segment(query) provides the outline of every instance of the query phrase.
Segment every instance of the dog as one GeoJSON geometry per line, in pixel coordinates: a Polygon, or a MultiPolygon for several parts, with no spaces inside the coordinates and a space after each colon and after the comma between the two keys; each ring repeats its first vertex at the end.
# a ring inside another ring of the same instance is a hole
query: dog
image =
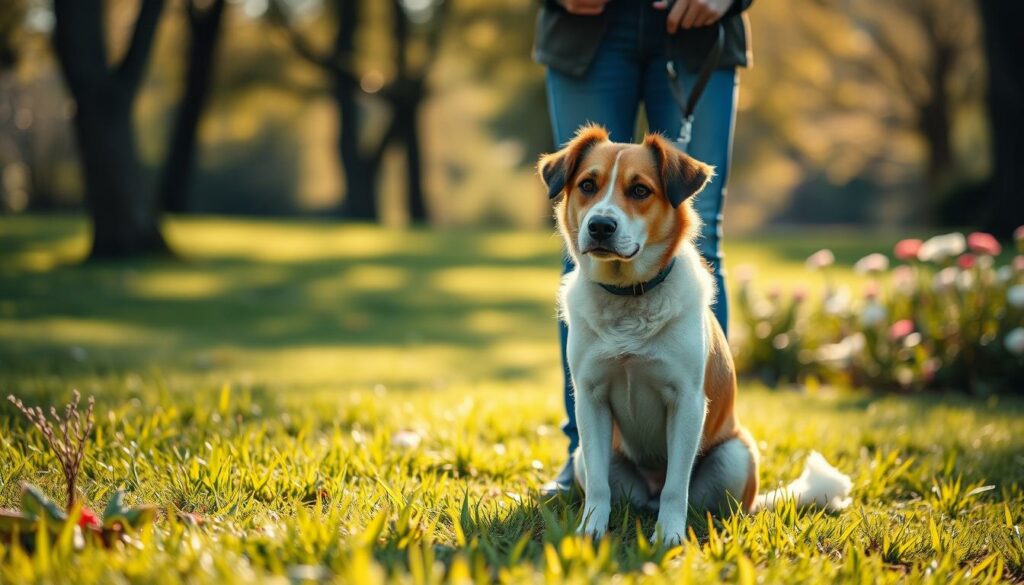
{"type": "Polygon", "coordinates": [[[559,313],[569,326],[567,357],[575,393],[580,445],[574,456],[575,476],[586,497],[578,533],[598,538],[607,532],[612,497],[623,497],[636,507],[657,511],[659,531],[665,543],[677,544],[685,538],[688,510],[724,512],[734,506],[747,513],[759,505],[767,507],[785,497],[803,502],[843,503],[850,484],[824,470],[758,499],[759,449],[734,412],[738,384],[732,356],[723,332],[710,309],[716,294],[713,278],[693,243],[701,225],[691,201],[710,181],[715,169],[680,151],[658,134],[648,134],[641,144],[613,143],[602,126],[584,126],[562,150],[541,157],[537,169],[555,207],[556,222],[577,268],[565,276],[559,293],[559,313]]]}

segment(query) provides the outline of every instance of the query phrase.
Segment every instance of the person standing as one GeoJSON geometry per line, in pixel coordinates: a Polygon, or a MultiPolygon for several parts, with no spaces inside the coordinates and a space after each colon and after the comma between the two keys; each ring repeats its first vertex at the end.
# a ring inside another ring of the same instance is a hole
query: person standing
{"type": "MultiPolygon", "coordinates": [[[[716,39],[720,22],[724,35],[724,50],[696,108],[688,154],[715,167],[717,175],[693,202],[703,224],[697,247],[715,275],[718,293],[713,311],[724,332],[728,332],[728,310],[721,250],[723,208],[730,160],[738,90],[738,68],[750,64],[748,26],[742,14],[754,0],[544,0],[538,19],[533,54],[534,60],[546,67],[546,85],[550,119],[557,148],[569,141],[581,125],[594,122],[605,127],[614,141],[631,142],[636,129],[639,107],[643,104],[649,130],[673,139],[679,136],[683,115],[672,95],[667,70],[669,44],[673,44],[672,54],[682,61],[678,74],[684,88],[693,88],[698,76],[698,71],[716,39]]],[[[541,495],[550,496],[570,490],[574,481],[571,455],[578,445],[574,397],[566,356],[567,326],[561,321],[559,327],[567,420],[562,429],[569,440],[569,459],[554,479],[542,486],[541,495]]],[[[574,269],[567,253],[563,261],[563,274],[574,269]]]]}

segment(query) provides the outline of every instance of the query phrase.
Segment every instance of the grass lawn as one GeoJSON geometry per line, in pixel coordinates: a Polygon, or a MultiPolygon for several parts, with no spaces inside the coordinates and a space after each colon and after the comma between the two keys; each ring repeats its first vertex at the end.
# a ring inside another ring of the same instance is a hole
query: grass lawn
{"type": "MultiPolygon", "coordinates": [[[[169,238],[185,260],[76,266],[86,248],[85,223],[75,218],[0,218],[0,394],[16,393],[29,404],[63,404],[74,387],[97,397],[97,428],[84,465],[81,496],[99,510],[113,490],[125,489],[130,503],[156,503],[163,512],[154,529],[139,534],[137,545],[110,551],[90,547],[76,553],[66,541],[31,556],[0,543],[0,582],[151,583],[435,581],[583,581],[712,582],[1024,581],[1024,401],[1003,398],[981,401],[955,396],[885,396],[824,390],[811,394],[741,384],[740,415],[761,443],[765,488],[795,479],[813,448],[854,478],[854,505],[837,516],[791,509],[720,520],[691,517],[694,538],[675,550],[646,544],[655,519],[623,507],[613,510],[611,537],[595,545],[570,537],[581,510],[576,500],[537,503],[535,489],[561,465],[566,444],[558,429],[562,412],[552,299],[558,280],[559,241],[551,233],[399,231],[336,223],[189,219],[170,222],[169,238]],[[194,512],[204,520],[199,527],[179,521],[176,512],[194,512]]],[[[802,266],[806,255],[827,244],[845,266],[871,251],[887,251],[898,235],[823,232],[733,240],[726,249],[730,265],[755,264],[762,283],[815,282],[802,266]]],[[[5,401],[0,408],[0,506],[17,506],[20,480],[31,481],[62,502],[61,474],[40,439],[5,401]]]]}

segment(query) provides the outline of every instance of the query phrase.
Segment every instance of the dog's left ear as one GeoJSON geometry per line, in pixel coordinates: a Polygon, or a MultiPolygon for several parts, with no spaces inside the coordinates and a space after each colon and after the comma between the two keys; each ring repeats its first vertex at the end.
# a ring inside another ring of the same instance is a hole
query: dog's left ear
{"type": "Polygon", "coordinates": [[[658,163],[663,189],[669,201],[673,207],[677,207],[684,201],[700,192],[710,181],[714,174],[714,168],[693,158],[676,148],[659,134],[648,134],[644,140],[644,145],[651,149],[658,163]]]}

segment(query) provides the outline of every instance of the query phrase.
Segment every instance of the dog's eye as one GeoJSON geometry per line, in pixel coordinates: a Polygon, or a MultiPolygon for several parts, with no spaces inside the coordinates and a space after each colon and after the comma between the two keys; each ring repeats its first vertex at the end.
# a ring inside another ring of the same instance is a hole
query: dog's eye
{"type": "Polygon", "coordinates": [[[638,199],[643,199],[647,197],[651,194],[651,190],[647,187],[640,184],[638,184],[631,187],[629,194],[631,198],[638,199]]]}
{"type": "Polygon", "coordinates": [[[597,186],[596,182],[592,179],[584,179],[579,185],[579,189],[583,192],[587,194],[591,194],[597,192],[597,186]]]}

